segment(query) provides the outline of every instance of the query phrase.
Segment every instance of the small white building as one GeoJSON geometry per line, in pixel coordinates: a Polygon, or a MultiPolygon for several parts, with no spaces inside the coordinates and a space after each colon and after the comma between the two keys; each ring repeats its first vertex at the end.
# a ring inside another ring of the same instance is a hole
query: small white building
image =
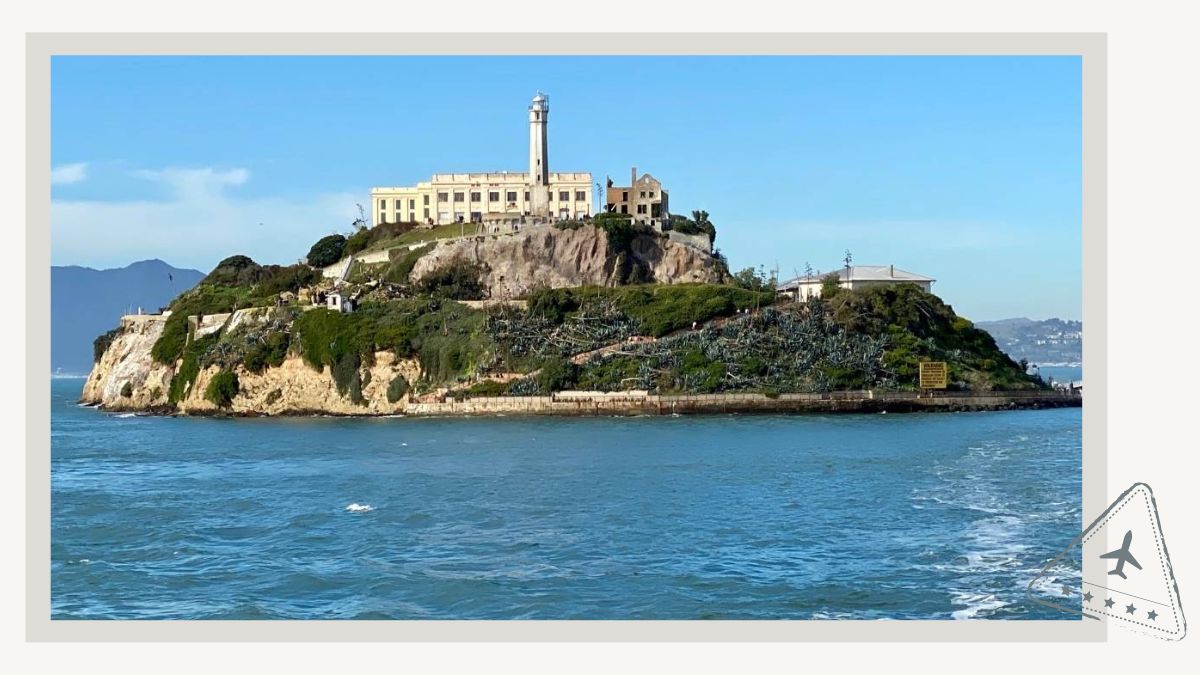
{"type": "Polygon", "coordinates": [[[345,295],[338,291],[334,291],[326,294],[326,305],[328,309],[344,313],[351,313],[354,309],[354,300],[350,297],[345,295]]]}
{"type": "Polygon", "coordinates": [[[852,290],[876,286],[883,286],[897,284],[915,284],[926,292],[930,292],[935,279],[910,272],[897,268],[893,265],[858,265],[843,268],[835,272],[798,277],[781,283],[777,286],[777,293],[782,296],[788,296],[795,300],[804,300],[814,297],[820,297],[825,278],[836,273],[839,287],[852,290]]]}

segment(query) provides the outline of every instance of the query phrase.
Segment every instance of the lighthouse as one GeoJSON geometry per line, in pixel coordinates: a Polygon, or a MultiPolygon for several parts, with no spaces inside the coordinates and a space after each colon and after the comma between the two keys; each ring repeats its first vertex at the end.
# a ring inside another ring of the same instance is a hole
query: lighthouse
{"type": "Polygon", "coordinates": [[[529,182],[530,200],[529,207],[531,215],[542,216],[550,216],[550,204],[547,138],[547,127],[549,111],[549,99],[545,94],[538,92],[532,100],[529,109],[530,134],[529,139],[529,182]]]}

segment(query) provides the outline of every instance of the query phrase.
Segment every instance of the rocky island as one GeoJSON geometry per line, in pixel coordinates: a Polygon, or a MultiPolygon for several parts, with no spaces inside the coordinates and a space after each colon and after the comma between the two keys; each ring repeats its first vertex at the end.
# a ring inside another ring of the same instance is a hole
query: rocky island
{"type": "Polygon", "coordinates": [[[158,315],[130,315],[95,341],[95,364],[83,389],[82,402],[109,410],[196,415],[351,415],[529,413],[655,413],[723,411],[967,409],[1079,405],[1079,396],[1051,391],[998,349],[993,339],[925,289],[903,284],[856,290],[831,288],[822,296],[798,302],[776,294],[774,281],[750,270],[734,275],[711,245],[712,234],[681,218],[670,232],[603,215],[506,233],[423,239],[436,234],[414,224],[362,227],[350,237],[335,235],[315,243],[306,262],[290,266],[260,265],[242,255],[225,259],[194,288],[178,296],[158,315]],[[917,389],[917,364],[929,359],[948,363],[949,388],[936,394],[917,389]]]}

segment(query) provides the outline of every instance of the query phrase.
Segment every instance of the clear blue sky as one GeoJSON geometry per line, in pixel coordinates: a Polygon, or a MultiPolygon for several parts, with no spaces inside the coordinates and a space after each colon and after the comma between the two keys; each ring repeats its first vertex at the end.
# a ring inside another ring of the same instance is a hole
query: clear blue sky
{"type": "Polygon", "coordinates": [[[58,57],[52,62],[52,263],[112,267],[151,257],[206,271],[227,254],[245,253],[262,262],[292,263],[323,233],[346,230],[371,186],[412,184],[436,172],[527,169],[527,102],[538,89],[551,94],[550,170],[587,172],[624,182],[632,164],[659,177],[670,191],[672,212],[707,209],[718,229],[717,244],[735,269],[762,265],[787,277],[807,263],[820,270],[837,269],[847,247],[858,264],[889,264],[937,278],[934,291],[976,321],[1014,316],[1079,318],[1081,311],[1081,63],[1073,57],[58,57]]]}

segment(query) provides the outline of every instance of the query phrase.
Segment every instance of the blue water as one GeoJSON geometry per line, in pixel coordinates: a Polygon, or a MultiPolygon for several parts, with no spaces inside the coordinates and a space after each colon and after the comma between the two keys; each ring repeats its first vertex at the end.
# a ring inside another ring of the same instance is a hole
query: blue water
{"type": "Polygon", "coordinates": [[[1080,530],[1081,410],[884,415],[557,419],[548,418],[412,419],[200,419],[121,416],[75,406],[82,381],[58,380],[52,383],[52,615],[56,618],[683,618],[1072,618],[1026,599],[1025,586],[1080,530]],[[372,510],[346,511],[354,503],[372,510]]]}

